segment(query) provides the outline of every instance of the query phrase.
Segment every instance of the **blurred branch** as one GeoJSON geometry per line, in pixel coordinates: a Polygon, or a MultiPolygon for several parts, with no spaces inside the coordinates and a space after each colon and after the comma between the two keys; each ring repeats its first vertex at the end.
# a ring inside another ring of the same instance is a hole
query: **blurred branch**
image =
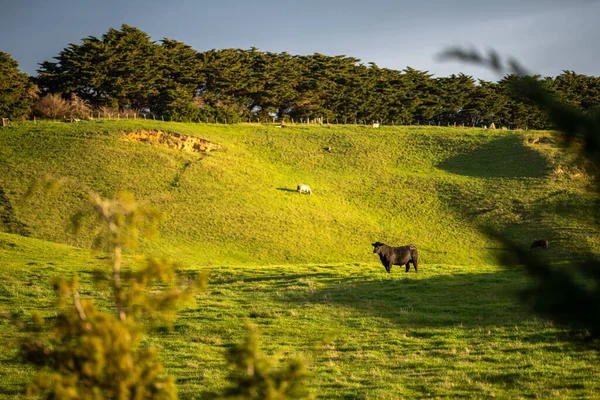
{"type": "Polygon", "coordinates": [[[525,76],[530,75],[523,66],[514,59],[508,58],[505,63],[502,60],[501,56],[493,49],[488,50],[487,56],[481,53],[476,49],[471,49],[469,50],[458,47],[451,47],[437,54],[438,60],[443,61],[457,60],[458,61],[479,65],[485,67],[503,75],[508,74],[515,74],[519,76],[525,76]]]}
{"type": "MultiPolygon", "coordinates": [[[[495,231],[487,230],[488,235],[503,242],[505,246],[513,251],[518,261],[537,282],[534,286],[522,292],[523,300],[530,303],[533,311],[551,319],[557,323],[573,328],[586,330],[591,338],[600,337],[600,261],[597,255],[588,254],[583,262],[573,263],[566,268],[543,261],[527,250],[495,231]]],[[[585,114],[560,100],[555,93],[548,90],[539,79],[531,75],[514,59],[503,60],[494,50],[489,50],[487,56],[474,49],[468,50],[454,47],[441,52],[437,58],[443,61],[454,60],[480,65],[496,72],[518,75],[519,79],[510,80],[512,95],[527,98],[543,110],[556,129],[561,132],[568,145],[572,145],[574,140],[583,141],[585,154],[596,166],[600,166],[600,116],[598,112],[585,114]]],[[[596,191],[600,192],[600,187],[596,186],[596,191]]],[[[504,265],[510,264],[504,259],[504,265]]]]}

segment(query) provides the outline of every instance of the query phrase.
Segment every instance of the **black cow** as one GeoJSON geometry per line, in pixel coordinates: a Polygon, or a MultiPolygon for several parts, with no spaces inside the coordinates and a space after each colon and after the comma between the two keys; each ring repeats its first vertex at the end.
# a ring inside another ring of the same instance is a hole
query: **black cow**
{"type": "Polygon", "coordinates": [[[418,272],[418,252],[416,247],[411,244],[406,246],[394,247],[390,247],[380,242],[376,242],[371,245],[374,247],[373,252],[378,254],[383,265],[388,273],[390,273],[393,265],[405,265],[406,269],[405,272],[409,272],[411,262],[415,268],[415,272],[418,272]]]}
{"type": "Polygon", "coordinates": [[[549,244],[547,240],[536,240],[531,244],[530,249],[538,248],[540,247],[545,249],[549,249],[549,244]]]}

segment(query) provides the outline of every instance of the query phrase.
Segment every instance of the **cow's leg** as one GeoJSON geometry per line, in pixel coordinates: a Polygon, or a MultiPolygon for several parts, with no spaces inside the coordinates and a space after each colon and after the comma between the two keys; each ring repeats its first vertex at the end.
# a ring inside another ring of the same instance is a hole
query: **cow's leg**
{"type": "Polygon", "coordinates": [[[412,262],[415,269],[415,272],[418,273],[418,261],[415,259],[413,259],[412,262]]]}
{"type": "Polygon", "coordinates": [[[408,273],[410,269],[410,261],[408,261],[405,265],[406,269],[405,267],[405,272],[408,273]]]}
{"type": "Polygon", "coordinates": [[[391,273],[391,270],[393,265],[393,261],[390,261],[388,266],[386,268],[387,272],[390,273],[391,273]]]}

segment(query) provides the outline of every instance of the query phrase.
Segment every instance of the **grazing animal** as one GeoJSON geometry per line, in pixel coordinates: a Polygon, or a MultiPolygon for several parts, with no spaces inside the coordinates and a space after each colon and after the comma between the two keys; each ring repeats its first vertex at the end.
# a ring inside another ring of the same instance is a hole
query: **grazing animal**
{"type": "Polygon", "coordinates": [[[549,249],[549,244],[547,240],[536,240],[531,244],[530,249],[539,248],[549,249]]]}
{"type": "Polygon", "coordinates": [[[311,188],[307,185],[302,184],[298,184],[297,187],[297,191],[302,194],[302,193],[307,194],[312,194],[312,192],[311,188]]]}
{"type": "Polygon", "coordinates": [[[406,265],[405,273],[409,272],[411,262],[412,263],[416,272],[418,272],[418,252],[416,247],[412,244],[398,247],[390,247],[380,242],[376,242],[371,245],[374,247],[373,252],[378,254],[383,265],[388,273],[390,273],[393,265],[406,265]]]}

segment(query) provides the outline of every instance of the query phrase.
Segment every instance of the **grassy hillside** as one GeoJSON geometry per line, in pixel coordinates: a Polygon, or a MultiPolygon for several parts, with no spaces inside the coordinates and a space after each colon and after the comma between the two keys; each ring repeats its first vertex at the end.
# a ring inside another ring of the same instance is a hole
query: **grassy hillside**
{"type": "Polygon", "coordinates": [[[55,123],[22,125],[3,129],[0,135],[0,202],[3,231],[29,233],[32,237],[89,248],[92,235],[75,238],[65,231],[70,214],[86,203],[86,191],[92,189],[107,197],[124,190],[165,212],[168,218],[161,228],[161,240],[143,247],[144,251],[174,255],[193,265],[263,264],[331,262],[373,262],[370,244],[377,240],[391,244],[417,244],[425,263],[474,264],[493,264],[503,249],[480,232],[481,226],[492,226],[525,246],[538,237],[550,240],[555,261],[571,258],[574,251],[597,251],[600,244],[590,212],[597,199],[588,189],[591,179],[572,157],[553,144],[529,144],[527,139],[549,134],[471,129],[408,127],[373,129],[369,127],[301,126],[281,128],[257,125],[218,125],[120,121],[101,121],[76,124],[55,123]],[[169,131],[199,137],[222,145],[224,149],[206,154],[182,152],[147,143],[128,141],[124,133],[140,129],[169,131]],[[27,203],[19,200],[32,181],[44,173],[66,179],[61,192],[54,196],[37,196],[27,203]],[[310,184],[315,195],[305,197],[294,192],[298,183],[310,184]],[[558,205],[566,212],[559,216],[554,211],[558,205]]]}
{"type": "MultiPolygon", "coordinates": [[[[156,346],[170,374],[176,377],[181,399],[206,398],[224,388],[228,371],[224,355],[230,346],[243,340],[245,319],[259,326],[266,352],[280,358],[296,354],[307,361],[310,373],[309,390],[316,398],[597,398],[600,387],[597,349],[572,341],[569,332],[531,315],[516,294],[531,283],[519,267],[499,267],[497,257],[511,254],[482,232],[491,227],[526,247],[537,238],[549,239],[551,248],[537,253],[559,264],[600,249],[593,170],[558,144],[532,144],[529,139],[553,135],[548,132],[520,132],[424,127],[342,127],[180,124],[145,121],[99,121],[74,124],[54,123],[18,125],[0,130],[0,271],[0,309],[27,316],[36,309],[50,322],[56,315],[50,282],[57,276],[79,275],[82,297],[94,298],[102,309],[108,306],[109,293],[92,285],[94,270],[107,268],[104,255],[88,251],[95,235],[85,230],[77,238],[66,230],[72,213],[87,203],[87,189],[109,196],[123,190],[166,213],[159,240],[142,242],[139,252],[169,256],[190,269],[210,271],[209,290],[197,295],[197,305],[180,313],[172,332],[160,331],[148,335],[143,344],[156,346]],[[155,129],[198,137],[221,145],[223,149],[206,154],[182,152],[151,143],[127,140],[126,132],[155,129]],[[416,244],[422,260],[419,274],[405,274],[396,268],[388,276],[369,246],[377,240],[391,244],[416,244]],[[46,174],[63,179],[62,189],[54,195],[39,193],[29,200],[22,199],[32,181],[46,174]],[[298,182],[311,185],[314,195],[308,196],[294,192],[298,182]]],[[[20,398],[25,384],[36,370],[17,361],[18,339],[27,335],[0,319],[0,398],[20,398]]]]}

